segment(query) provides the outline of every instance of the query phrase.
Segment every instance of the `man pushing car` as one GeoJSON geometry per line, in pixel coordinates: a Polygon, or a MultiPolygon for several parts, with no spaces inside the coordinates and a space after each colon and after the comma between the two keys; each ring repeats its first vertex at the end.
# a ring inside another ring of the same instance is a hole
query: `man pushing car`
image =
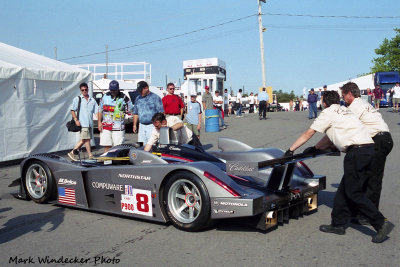
{"type": "Polygon", "coordinates": [[[291,156],[295,150],[308,141],[317,131],[326,134],[314,147],[307,148],[303,153],[308,153],[322,149],[326,149],[330,147],[335,147],[339,150],[346,153],[344,160],[344,173],[338,189],[334,199],[334,203],[331,215],[331,225],[320,225],[320,231],[342,235],[345,235],[345,229],[348,219],[356,209],[367,218],[378,233],[371,240],[375,243],[380,243],[387,239],[387,235],[393,230],[394,225],[386,219],[373,203],[367,196],[364,189],[368,179],[368,174],[371,170],[371,164],[374,154],[374,143],[367,129],[351,110],[346,107],[340,105],[340,99],[339,94],[335,91],[325,91],[323,101],[324,109],[309,128],[294,142],[286,152],[284,156],[291,156]]]}

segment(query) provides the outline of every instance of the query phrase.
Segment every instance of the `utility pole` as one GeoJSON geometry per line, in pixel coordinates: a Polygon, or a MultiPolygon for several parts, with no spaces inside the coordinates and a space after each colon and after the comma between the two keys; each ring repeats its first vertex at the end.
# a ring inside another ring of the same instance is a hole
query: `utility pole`
{"type": "Polygon", "coordinates": [[[105,45],[106,53],[106,75],[108,79],[108,44],[105,45]]]}
{"type": "Polygon", "coordinates": [[[266,78],[265,69],[264,50],[264,46],[263,33],[265,30],[262,25],[262,16],[261,5],[261,1],[265,3],[266,3],[266,0],[257,0],[258,4],[259,31],[260,39],[260,44],[261,58],[262,76],[263,87],[266,87],[266,78]]]}

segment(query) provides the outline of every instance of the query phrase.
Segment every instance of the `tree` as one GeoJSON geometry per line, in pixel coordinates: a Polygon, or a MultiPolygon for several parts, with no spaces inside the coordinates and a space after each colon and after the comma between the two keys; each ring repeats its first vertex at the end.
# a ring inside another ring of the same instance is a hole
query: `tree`
{"type": "Polygon", "coordinates": [[[284,102],[282,103],[288,102],[292,99],[298,98],[295,95],[293,89],[290,93],[282,92],[282,90],[278,90],[280,91],[275,91],[272,93],[276,94],[279,103],[284,102]]]}
{"type": "Polygon", "coordinates": [[[371,61],[375,64],[371,69],[372,72],[393,71],[400,71],[400,29],[396,28],[393,30],[397,32],[396,36],[390,40],[385,38],[379,48],[375,49],[375,52],[378,56],[371,61]]]}

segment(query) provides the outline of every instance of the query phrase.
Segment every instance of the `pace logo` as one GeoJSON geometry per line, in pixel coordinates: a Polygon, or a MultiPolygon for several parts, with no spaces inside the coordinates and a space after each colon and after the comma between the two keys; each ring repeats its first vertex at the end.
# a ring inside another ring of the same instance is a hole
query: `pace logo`
{"type": "Polygon", "coordinates": [[[58,182],[59,185],[76,185],[77,183],[78,182],[69,179],[61,178],[60,178],[58,182]]]}
{"type": "Polygon", "coordinates": [[[234,211],[232,210],[226,210],[214,209],[214,213],[219,214],[219,213],[228,214],[234,214],[234,211]]]}

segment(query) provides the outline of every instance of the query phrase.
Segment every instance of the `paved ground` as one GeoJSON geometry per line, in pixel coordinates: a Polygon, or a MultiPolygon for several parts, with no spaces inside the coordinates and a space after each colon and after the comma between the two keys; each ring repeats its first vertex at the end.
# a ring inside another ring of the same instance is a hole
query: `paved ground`
{"type": "MultiPolygon", "coordinates": [[[[172,226],[59,207],[51,204],[40,205],[15,199],[9,194],[15,190],[6,186],[19,175],[18,165],[0,168],[0,266],[9,265],[10,256],[14,259],[30,259],[39,265],[38,257],[47,257],[58,259],[62,257],[76,257],[80,260],[90,259],[88,264],[95,265],[94,259],[104,259],[125,266],[307,266],[399,266],[400,256],[399,220],[400,210],[399,200],[400,182],[399,176],[400,140],[400,116],[382,109],[383,115],[391,130],[395,143],[394,148],[388,159],[384,181],[381,207],[382,213],[397,225],[390,238],[382,244],[374,244],[370,241],[374,231],[369,227],[350,225],[345,236],[340,236],[322,233],[317,229],[321,223],[330,223],[330,214],[333,198],[342,174],[342,157],[323,157],[307,161],[313,172],[327,176],[327,189],[320,193],[320,204],[318,212],[287,224],[267,234],[262,233],[228,221],[221,222],[212,228],[198,233],[190,233],[179,231],[172,226]]],[[[201,140],[208,149],[217,149],[217,136],[233,137],[256,147],[275,147],[286,149],[312,123],[307,118],[307,112],[281,112],[268,114],[269,120],[259,121],[257,116],[251,115],[241,118],[227,117],[228,129],[217,133],[201,133],[201,140]]],[[[308,144],[313,144],[323,135],[317,134],[308,144]]],[[[136,135],[128,134],[129,142],[136,141],[136,135]]]]}

